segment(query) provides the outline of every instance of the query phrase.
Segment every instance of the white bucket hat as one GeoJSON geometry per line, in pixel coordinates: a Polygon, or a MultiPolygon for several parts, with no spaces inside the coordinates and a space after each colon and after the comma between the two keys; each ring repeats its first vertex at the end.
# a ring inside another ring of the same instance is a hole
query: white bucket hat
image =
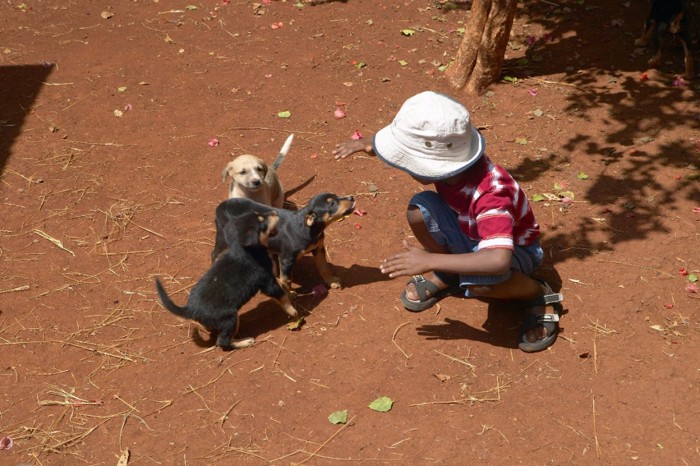
{"type": "Polygon", "coordinates": [[[426,90],[406,100],[390,125],[378,131],[374,137],[373,150],[386,163],[417,177],[429,180],[440,180],[457,174],[473,165],[480,157],[484,151],[484,139],[476,128],[471,124],[469,111],[460,103],[447,95],[426,90]]]}

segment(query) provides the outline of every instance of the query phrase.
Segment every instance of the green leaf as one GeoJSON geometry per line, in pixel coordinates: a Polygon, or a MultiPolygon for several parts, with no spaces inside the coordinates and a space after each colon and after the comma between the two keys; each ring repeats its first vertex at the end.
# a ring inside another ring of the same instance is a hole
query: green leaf
{"type": "Polygon", "coordinates": [[[333,424],[346,424],[348,419],[348,412],[347,410],[343,410],[341,411],[336,411],[329,415],[328,420],[333,424]]]}
{"type": "Polygon", "coordinates": [[[528,65],[529,61],[527,58],[523,57],[524,58],[520,58],[516,63],[520,66],[528,65]]]}
{"type": "Polygon", "coordinates": [[[362,62],[357,62],[355,65],[356,68],[361,69],[367,66],[366,63],[362,62]]]}
{"type": "Polygon", "coordinates": [[[545,196],[544,196],[540,194],[534,194],[532,197],[532,201],[535,202],[540,202],[545,200],[545,196]]]}
{"type": "Polygon", "coordinates": [[[120,86],[122,87],[118,87],[117,90],[120,93],[126,92],[127,88],[126,86],[120,86]]]}
{"type": "Polygon", "coordinates": [[[416,32],[415,30],[411,29],[402,29],[401,32],[401,34],[405,36],[409,36],[409,37],[415,34],[416,32]]]}
{"type": "Polygon", "coordinates": [[[586,173],[582,172],[580,172],[577,174],[577,178],[583,180],[587,180],[589,177],[586,173]]]}
{"type": "Polygon", "coordinates": [[[186,5],[186,10],[191,10],[189,11],[197,10],[197,6],[193,5],[188,5],[187,7],[186,5]]]}
{"type": "Polygon", "coordinates": [[[407,61],[403,60],[399,60],[398,62],[401,66],[405,66],[409,63],[407,61]]]}
{"type": "Polygon", "coordinates": [[[694,274],[690,274],[689,276],[688,274],[688,281],[694,283],[698,281],[698,276],[694,274]]]}
{"type": "Polygon", "coordinates": [[[523,145],[527,145],[529,141],[528,142],[527,138],[521,137],[517,138],[516,137],[515,142],[518,144],[523,145]]]}
{"type": "Polygon", "coordinates": [[[509,76],[505,76],[503,79],[503,81],[509,82],[515,84],[518,82],[518,78],[509,76]]]}
{"type": "Polygon", "coordinates": [[[441,65],[438,67],[438,71],[443,72],[446,70],[449,65],[441,65]]]}
{"type": "Polygon", "coordinates": [[[688,180],[696,180],[700,177],[698,174],[694,173],[690,174],[688,174],[684,177],[688,180]]]}
{"type": "Polygon", "coordinates": [[[377,399],[368,405],[369,408],[375,411],[382,412],[386,412],[390,411],[393,405],[393,401],[389,398],[384,396],[377,399]]]}
{"type": "Polygon", "coordinates": [[[281,118],[290,118],[291,114],[291,112],[289,111],[282,111],[278,113],[277,116],[281,118]]]}

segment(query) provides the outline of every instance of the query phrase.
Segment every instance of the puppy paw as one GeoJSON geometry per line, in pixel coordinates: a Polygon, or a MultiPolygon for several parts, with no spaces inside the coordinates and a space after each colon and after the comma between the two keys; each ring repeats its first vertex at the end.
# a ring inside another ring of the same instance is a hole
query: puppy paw
{"type": "Polygon", "coordinates": [[[342,284],[339,278],[337,277],[331,277],[331,281],[330,279],[328,285],[331,289],[338,289],[342,288],[342,284]]]}
{"type": "Polygon", "coordinates": [[[255,342],[255,338],[246,338],[242,339],[234,339],[232,343],[233,348],[245,348],[253,346],[255,342]]]}

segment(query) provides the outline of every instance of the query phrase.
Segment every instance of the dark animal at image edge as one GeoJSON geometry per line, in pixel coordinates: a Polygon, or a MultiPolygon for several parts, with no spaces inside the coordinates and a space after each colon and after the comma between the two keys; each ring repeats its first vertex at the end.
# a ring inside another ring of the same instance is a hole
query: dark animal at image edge
{"type": "MultiPolygon", "coordinates": [[[[294,297],[294,293],[291,289],[291,277],[293,267],[296,261],[309,252],[313,253],[315,265],[325,284],[333,288],[341,288],[340,278],[333,276],[327,260],[324,242],[324,230],[330,224],[351,214],[355,206],[355,199],[351,196],[340,197],[331,193],[322,193],[313,197],[306,206],[297,211],[286,209],[276,209],[280,217],[277,234],[269,239],[268,250],[273,257],[282,286],[294,297]]],[[[269,212],[271,208],[247,199],[233,198],[219,204],[216,210],[216,241],[211,255],[212,261],[228,246],[224,232],[228,223],[243,213],[252,211],[269,212]]]]}
{"type": "Polygon", "coordinates": [[[673,38],[682,44],[684,51],[684,61],[685,71],[683,76],[687,79],[692,79],[694,75],[694,61],[689,46],[690,41],[689,37],[688,16],[681,0],[652,0],[649,14],[645,22],[642,36],[634,42],[636,46],[646,46],[651,43],[654,55],[648,62],[648,66],[655,67],[661,63],[662,50],[662,43],[667,32],[671,34],[673,38]]]}
{"type": "Polygon", "coordinates": [[[212,265],[194,287],[184,307],[177,306],[169,297],[157,277],[156,286],[163,306],[177,316],[197,322],[207,329],[213,336],[217,335],[216,345],[227,350],[252,346],[255,340],[251,338],[235,340],[239,325],[238,313],[241,307],[260,291],[264,294],[275,299],[288,315],[295,318],[299,315],[273,272],[272,261],[266,248],[267,243],[278,233],[279,215],[273,211],[259,213],[251,211],[233,219],[226,225],[222,235],[227,242],[228,248],[212,265]]]}

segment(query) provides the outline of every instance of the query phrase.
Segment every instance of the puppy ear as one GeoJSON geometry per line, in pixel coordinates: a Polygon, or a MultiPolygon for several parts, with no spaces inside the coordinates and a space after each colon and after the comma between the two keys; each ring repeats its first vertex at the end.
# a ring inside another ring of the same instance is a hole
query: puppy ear
{"type": "Polygon", "coordinates": [[[229,162],[222,171],[221,174],[222,178],[222,182],[226,181],[226,177],[230,174],[230,170],[232,169],[232,162],[229,162]]]}
{"type": "Polygon", "coordinates": [[[251,212],[246,218],[246,225],[241,233],[240,238],[241,245],[244,247],[252,247],[260,245],[260,234],[267,226],[265,217],[256,212],[251,212]]]}
{"type": "Polygon", "coordinates": [[[314,212],[305,215],[305,224],[309,227],[313,226],[316,222],[317,216],[318,215],[314,212]]]}

